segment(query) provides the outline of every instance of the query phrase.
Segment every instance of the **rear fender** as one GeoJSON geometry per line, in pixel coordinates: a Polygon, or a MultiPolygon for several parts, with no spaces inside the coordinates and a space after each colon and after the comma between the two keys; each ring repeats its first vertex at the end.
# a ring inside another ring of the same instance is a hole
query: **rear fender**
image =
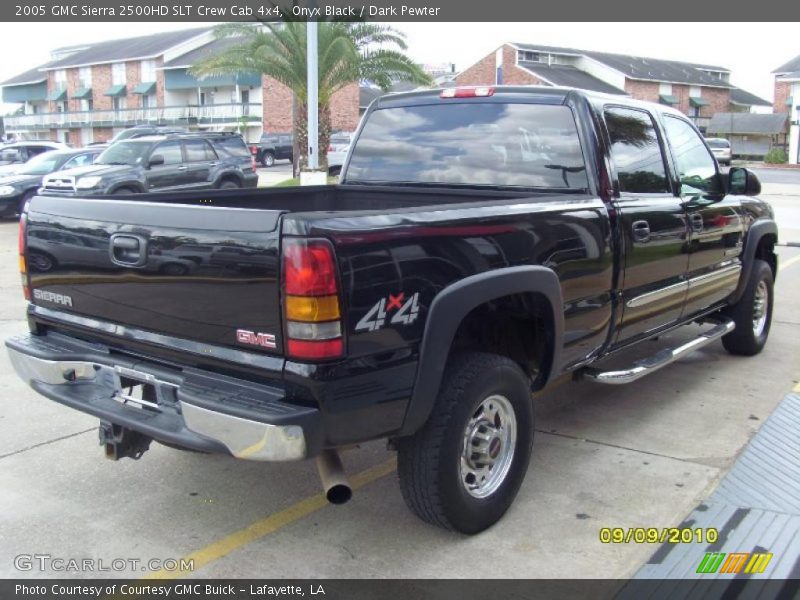
{"type": "Polygon", "coordinates": [[[559,367],[564,325],[561,288],[557,275],[550,269],[540,266],[519,266],[495,270],[467,277],[445,288],[434,299],[429,310],[421,346],[416,380],[400,435],[410,435],[423,426],[431,412],[438,394],[451,345],[462,321],[472,310],[483,304],[506,296],[523,293],[539,293],[548,300],[552,314],[554,344],[550,370],[545,384],[551,380],[559,367]]]}

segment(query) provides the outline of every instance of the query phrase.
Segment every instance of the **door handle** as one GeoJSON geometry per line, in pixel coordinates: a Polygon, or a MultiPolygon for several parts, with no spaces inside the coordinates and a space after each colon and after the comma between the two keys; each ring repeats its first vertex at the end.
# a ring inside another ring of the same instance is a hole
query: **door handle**
{"type": "Polygon", "coordinates": [[[704,223],[702,214],[698,213],[692,213],[690,216],[691,225],[693,231],[698,232],[703,231],[704,227],[704,223]]]}
{"type": "Polygon", "coordinates": [[[182,166],[184,165],[177,167],[177,170],[182,171],[186,170],[187,168],[187,166],[182,166]]]}
{"type": "Polygon", "coordinates": [[[650,230],[649,223],[644,220],[639,220],[632,223],[633,236],[635,241],[642,242],[648,242],[650,239],[650,230]]]}
{"type": "Polygon", "coordinates": [[[142,267],[147,261],[147,240],[140,236],[129,234],[112,234],[109,246],[109,253],[111,261],[115,264],[128,267],[142,267]]]}

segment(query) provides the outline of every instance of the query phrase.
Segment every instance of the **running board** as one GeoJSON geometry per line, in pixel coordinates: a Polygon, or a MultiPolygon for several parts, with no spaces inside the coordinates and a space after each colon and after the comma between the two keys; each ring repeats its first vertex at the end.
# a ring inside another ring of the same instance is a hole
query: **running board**
{"type": "Polygon", "coordinates": [[[696,338],[676,348],[662,350],[653,355],[638,361],[629,369],[612,371],[604,371],[598,368],[586,368],[580,374],[599,383],[615,385],[627,384],[637,380],[666,366],[684,356],[709,344],[734,330],[735,326],[733,321],[727,320],[722,322],[715,321],[709,322],[716,324],[713,328],[701,334],[696,338]]]}

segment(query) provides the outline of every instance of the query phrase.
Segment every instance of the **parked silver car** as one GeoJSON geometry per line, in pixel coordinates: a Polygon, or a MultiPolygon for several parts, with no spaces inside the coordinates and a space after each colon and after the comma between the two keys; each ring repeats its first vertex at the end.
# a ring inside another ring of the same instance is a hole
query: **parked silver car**
{"type": "Polygon", "coordinates": [[[722,138],[705,138],[706,142],[720,165],[726,165],[730,167],[732,156],[731,146],[729,140],[722,138]]]}

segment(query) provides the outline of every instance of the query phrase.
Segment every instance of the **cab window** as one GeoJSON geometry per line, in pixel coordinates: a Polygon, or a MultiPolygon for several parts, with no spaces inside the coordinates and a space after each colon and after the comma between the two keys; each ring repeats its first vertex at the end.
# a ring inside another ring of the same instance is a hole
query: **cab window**
{"type": "Polygon", "coordinates": [[[677,117],[665,116],[664,123],[667,138],[674,156],[681,186],[681,195],[718,191],[720,186],[716,163],[700,136],[689,123],[677,117]]]}
{"type": "Polygon", "coordinates": [[[605,119],[611,143],[611,154],[619,183],[620,193],[670,193],[663,156],[652,118],[647,112],[635,109],[612,107],[605,110],[605,119]]]}

